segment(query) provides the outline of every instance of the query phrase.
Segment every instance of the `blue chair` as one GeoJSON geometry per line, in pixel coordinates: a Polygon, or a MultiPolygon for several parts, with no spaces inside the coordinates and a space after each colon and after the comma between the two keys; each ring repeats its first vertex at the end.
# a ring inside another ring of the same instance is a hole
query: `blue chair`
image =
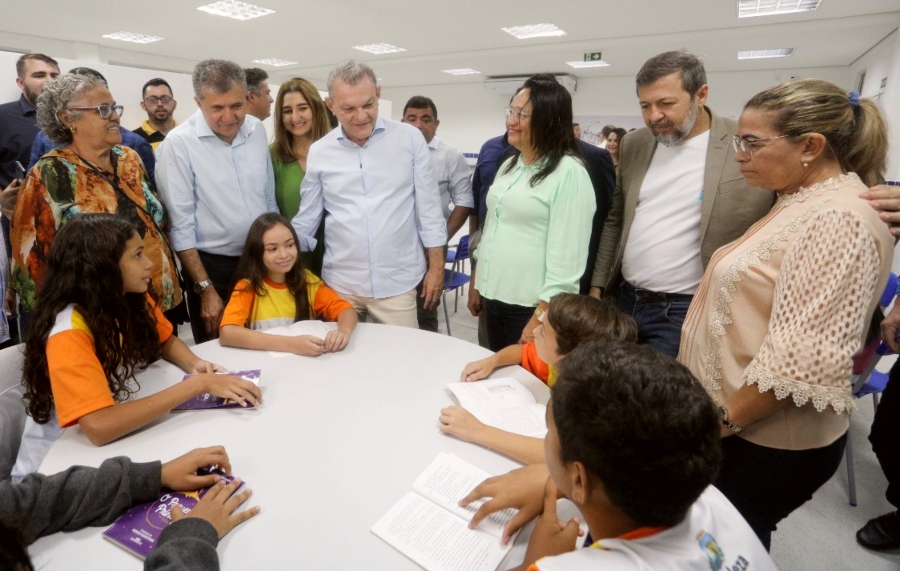
{"type": "MultiPolygon", "coordinates": [[[[884,342],[877,338],[869,345],[878,345],[872,350],[871,346],[863,349],[854,359],[855,365],[852,380],[852,393],[857,400],[871,394],[873,398],[873,406],[877,410],[880,394],[884,391],[889,379],[888,373],[874,370],[882,357],[894,353],[884,342]]],[[[853,507],[857,506],[857,499],[853,456],[852,439],[848,437],[845,449],[845,457],[847,465],[849,502],[853,507]]],[[[879,303],[879,307],[886,308],[896,299],[898,287],[898,275],[891,273],[879,303]]]]}
{"type": "Polygon", "coordinates": [[[455,271],[465,271],[465,261],[469,259],[469,251],[468,246],[469,240],[469,236],[467,235],[460,238],[459,244],[449,246],[446,255],[445,263],[453,265],[452,270],[455,271]]]}
{"type": "Polygon", "coordinates": [[[446,294],[449,291],[454,291],[455,295],[455,307],[454,312],[458,311],[458,298],[460,289],[471,281],[471,276],[458,270],[462,262],[468,258],[468,236],[463,236],[456,248],[453,260],[447,262],[453,264],[451,269],[444,269],[444,285],[442,293],[442,302],[444,310],[446,327],[448,336],[452,334],[449,321],[449,312],[447,307],[446,294]]]}

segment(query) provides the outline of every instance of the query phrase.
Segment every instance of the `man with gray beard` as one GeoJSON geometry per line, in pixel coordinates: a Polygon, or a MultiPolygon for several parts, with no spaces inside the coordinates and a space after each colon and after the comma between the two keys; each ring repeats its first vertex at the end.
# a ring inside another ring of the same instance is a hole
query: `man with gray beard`
{"type": "Polygon", "coordinates": [[[634,317],[639,327],[639,340],[673,357],[677,356],[683,322],[691,300],[714,251],[738,237],[769,211],[774,199],[774,192],[747,186],[733,155],[732,136],[737,133],[736,121],[720,117],[704,105],[709,93],[702,61],[684,50],[662,53],[646,61],[636,77],[637,93],[646,127],[626,135],[620,143],[619,173],[611,211],[601,237],[592,281],[591,296],[612,295],[621,309],[634,317]]]}

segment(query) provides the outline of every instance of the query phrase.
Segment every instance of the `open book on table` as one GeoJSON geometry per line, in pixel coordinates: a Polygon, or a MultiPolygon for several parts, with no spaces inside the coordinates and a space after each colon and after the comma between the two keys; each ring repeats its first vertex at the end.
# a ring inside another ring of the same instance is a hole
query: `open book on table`
{"type": "MultiPolygon", "coordinates": [[[[202,393],[189,399],[180,405],[174,408],[173,411],[197,410],[205,409],[242,408],[252,409],[254,407],[249,401],[246,407],[227,398],[221,397],[207,393],[202,393]]],[[[261,370],[247,370],[222,373],[218,374],[235,375],[251,382],[258,386],[261,370]]],[[[184,378],[185,380],[193,375],[187,374],[184,378]]]]}
{"type": "MultiPolygon", "coordinates": [[[[184,514],[192,510],[210,488],[205,488],[194,492],[175,492],[165,489],[157,500],[135,506],[116,520],[110,527],[103,532],[104,537],[142,559],[146,558],[154,548],[162,531],[171,522],[171,510],[180,508],[184,514]]],[[[198,475],[216,474],[222,477],[226,483],[231,483],[234,477],[228,476],[218,468],[209,467],[198,471],[198,475]]]]}
{"type": "Polygon", "coordinates": [[[501,543],[504,527],[516,512],[510,508],[492,514],[475,529],[468,529],[468,523],[483,501],[478,501],[464,508],[457,503],[480,483],[492,475],[452,454],[442,452],[413,483],[413,491],[408,493],[383,516],[372,528],[372,532],[428,571],[495,571],[512,546],[512,538],[507,546],[501,543]]]}
{"type": "MultiPolygon", "coordinates": [[[[275,327],[261,331],[269,335],[294,336],[310,335],[324,340],[328,332],[337,329],[337,323],[331,322],[324,322],[317,320],[300,320],[288,326],[275,327]]],[[[280,358],[289,356],[294,354],[288,352],[268,351],[269,355],[274,358],[280,358]]]]}
{"type": "Polygon", "coordinates": [[[510,378],[501,378],[463,383],[448,383],[448,387],[456,397],[460,405],[484,424],[513,433],[531,437],[543,438],[547,431],[545,418],[546,406],[537,403],[531,392],[517,380],[510,378]]]}

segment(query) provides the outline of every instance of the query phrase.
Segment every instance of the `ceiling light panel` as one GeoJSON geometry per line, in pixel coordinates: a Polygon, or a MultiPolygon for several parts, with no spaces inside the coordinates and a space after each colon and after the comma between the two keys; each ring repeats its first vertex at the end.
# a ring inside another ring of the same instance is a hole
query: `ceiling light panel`
{"type": "Polygon", "coordinates": [[[163,40],[164,38],[156,36],[135,33],[123,31],[107,34],[106,34],[101,37],[105,38],[141,44],[145,44],[163,40]]]}
{"type": "Polygon", "coordinates": [[[586,68],[607,67],[612,65],[610,63],[603,60],[596,60],[586,61],[579,60],[575,61],[569,61],[565,63],[569,66],[578,69],[586,68]]]}
{"type": "Polygon", "coordinates": [[[271,14],[276,11],[236,0],[222,0],[211,4],[199,7],[196,9],[212,14],[231,18],[243,21],[271,14]]]}
{"type": "Polygon", "coordinates": [[[280,67],[281,66],[295,65],[299,63],[298,62],[280,59],[278,58],[266,58],[262,59],[252,60],[252,63],[255,63],[280,67]]]}
{"type": "Polygon", "coordinates": [[[738,51],[738,60],[773,58],[788,57],[792,55],[794,48],[782,48],[778,49],[770,49],[750,50],[738,51]]]}
{"type": "Polygon", "coordinates": [[[481,72],[473,69],[467,68],[460,68],[456,69],[451,69],[441,70],[442,72],[453,75],[467,75],[480,74],[481,72]]]}
{"type": "Polygon", "coordinates": [[[783,14],[788,14],[801,12],[814,11],[819,7],[821,0],[738,0],[738,17],[742,18],[783,14]]]}
{"type": "Polygon", "coordinates": [[[531,25],[500,28],[501,30],[512,35],[518,39],[527,39],[545,37],[552,37],[565,36],[566,32],[554,25],[549,23],[543,23],[539,24],[531,25]]]}
{"type": "Polygon", "coordinates": [[[407,51],[405,48],[400,47],[385,43],[377,43],[373,44],[369,44],[357,46],[353,46],[354,49],[378,55],[407,51]]]}

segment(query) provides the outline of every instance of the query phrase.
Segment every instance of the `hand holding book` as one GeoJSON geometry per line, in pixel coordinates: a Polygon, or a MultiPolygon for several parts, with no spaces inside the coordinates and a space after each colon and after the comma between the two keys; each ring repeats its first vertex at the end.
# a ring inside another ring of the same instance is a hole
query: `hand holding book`
{"type": "Polygon", "coordinates": [[[221,479],[221,475],[214,473],[209,473],[206,469],[211,466],[216,467],[227,475],[231,475],[231,467],[229,459],[224,447],[219,446],[196,449],[163,464],[161,468],[161,483],[163,487],[176,491],[190,491],[208,487],[213,485],[221,479]]]}
{"type": "Polygon", "coordinates": [[[235,493],[243,483],[239,478],[235,478],[228,484],[222,479],[209,488],[199,501],[189,512],[185,513],[181,510],[171,510],[171,519],[173,523],[186,518],[196,517],[209,522],[215,529],[220,540],[236,526],[256,515],[260,512],[260,506],[255,506],[241,512],[234,513],[252,494],[252,490],[248,488],[237,494],[235,493]]]}

